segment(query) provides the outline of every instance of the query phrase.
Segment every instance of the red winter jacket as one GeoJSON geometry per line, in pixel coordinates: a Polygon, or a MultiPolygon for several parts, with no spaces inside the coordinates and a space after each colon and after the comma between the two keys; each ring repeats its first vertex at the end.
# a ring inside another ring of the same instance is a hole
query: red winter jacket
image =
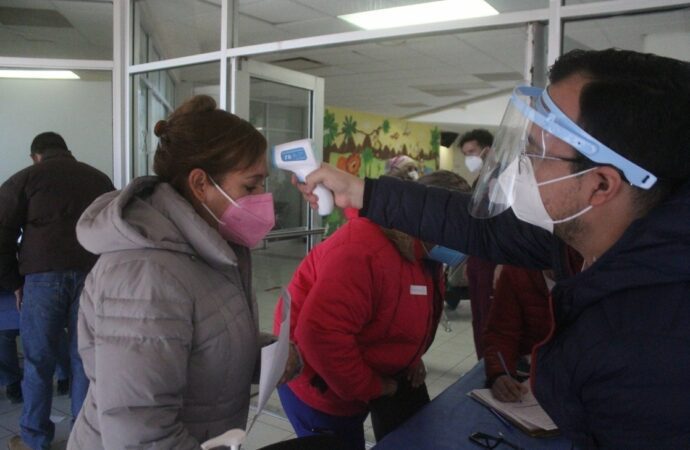
{"type": "MultiPolygon", "coordinates": [[[[291,321],[291,338],[297,345],[304,361],[303,373],[289,384],[291,390],[304,402],[315,409],[332,415],[349,416],[367,411],[369,401],[381,395],[381,376],[391,377],[418,361],[431,343],[441,314],[442,298],[434,280],[439,279],[440,265],[422,259],[421,245],[415,240],[415,261],[406,260],[379,226],[364,218],[353,218],[311,252],[299,266],[288,287],[292,298],[291,321]]],[[[274,333],[279,333],[282,299],[275,308],[274,333]]]]}
{"type": "Polygon", "coordinates": [[[485,349],[484,354],[487,380],[491,383],[498,376],[505,373],[501,365],[498,353],[500,351],[511,374],[515,375],[516,363],[521,355],[530,354],[533,346],[543,340],[547,335],[550,329],[549,292],[542,271],[521,268],[505,265],[498,279],[484,334],[485,349]]]}

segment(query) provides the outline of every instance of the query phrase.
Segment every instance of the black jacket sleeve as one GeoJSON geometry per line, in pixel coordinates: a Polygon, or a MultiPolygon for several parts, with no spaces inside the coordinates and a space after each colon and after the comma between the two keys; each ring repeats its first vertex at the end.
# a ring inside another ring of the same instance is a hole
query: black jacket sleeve
{"type": "Polygon", "coordinates": [[[18,249],[17,241],[22,231],[22,226],[26,218],[28,202],[23,188],[25,176],[23,171],[16,174],[0,186],[0,287],[13,292],[23,285],[23,277],[19,275],[17,255],[18,249]]]}
{"type": "Polygon", "coordinates": [[[364,206],[359,213],[381,226],[397,229],[426,241],[452,248],[467,254],[481,257],[496,262],[537,269],[554,268],[554,261],[561,261],[562,241],[547,231],[521,221],[509,210],[491,219],[476,219],[469,214],[470,194],[426,186],[389,177],[382,177],[376,180],[366,179],[364,206]]]}

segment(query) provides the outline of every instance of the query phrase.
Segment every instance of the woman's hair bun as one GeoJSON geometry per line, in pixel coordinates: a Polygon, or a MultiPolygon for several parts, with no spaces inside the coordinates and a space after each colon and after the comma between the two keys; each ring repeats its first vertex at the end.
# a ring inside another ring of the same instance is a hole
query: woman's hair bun
{"type": "Polygon", "coordinates": [[[156,124],[154,128],[154,133],[157,137],[161,137],[164,134],[168,127],[168,122],[165,120],[159,120],[156,124]]]}
{"type": "Polygon", "coordinates": [[[217,105],[214,99],[207,95],[198,95],[191,98],[181,105],[174,113],[175,116],[191,113],[200,113],[213,111],[217,109],[217,105]]]}

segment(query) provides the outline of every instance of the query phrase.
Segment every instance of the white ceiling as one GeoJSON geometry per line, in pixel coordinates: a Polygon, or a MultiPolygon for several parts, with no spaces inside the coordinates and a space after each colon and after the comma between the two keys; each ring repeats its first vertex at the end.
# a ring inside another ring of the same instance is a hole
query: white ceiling
{"type": "MultiPolygon", "coordinates": [[[[270,62],[326,78],[326,105],[400,117],[414,116],[432,110],[470,103],[477,98],[485,99],[493,94],[504,95],[506,90],[520,82],[525,51],[525,27],[507,28],[369,43],[257,56],[259,60],[270,62]]],[[[111,2],[94,0],[0,0],[0,56],[27,56],[110,59],[112,53],[111,2]],[[67,20],[70,25],[59,27],[21,23],[22,15],[8,8],[55,10],[67,20]]],[[[246,45],[356,30],[353,26],[338,19],[336,15],[414,3],[419,0],[240,0],[239,44],[246,45]]],[[[142,0],[135,3],[135,12],[151,35],[155,46],[163,59],[219,50],[220,45],[220,0],[142,0]]],[[[643,51],[645,36],[669,33],[680,33],[690,36],[690,7],[677,10],[566,23],[564,28],[565,48],[605,48],[613,46],[643,51]]],[[[500,13],[547,7],[549,0],[489,0],[500,13]]],[[[217,63],[184,71],[180,78],[186,81],[218,80],[217,63]]],[[[569,0],[568,4],[586,2],[569,0]]]]}

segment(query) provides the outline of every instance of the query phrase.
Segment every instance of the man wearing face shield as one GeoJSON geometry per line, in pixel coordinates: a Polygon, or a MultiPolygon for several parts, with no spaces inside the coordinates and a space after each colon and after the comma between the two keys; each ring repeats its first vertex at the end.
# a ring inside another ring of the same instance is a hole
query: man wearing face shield
{"type": "Polygon", "coordinates": [[[573,51],[559,58],[551,69],[548,90],[520,86],[515,90],[472,198],[388,179],[356,181],[325,166],[300,187],[309,201],[314,183],[322,183],[334,191],[338,205],[362,207],[360,214],[375,222],[463,252],[506,263],[540,269],[553,268],[558,280],[551,294],[554,325],[548,338],[534,349],[531,382],[536,397],[563,432],[579,446],[589,448],[685,448],[690,440],[690,391],[686,382],[690,368],[690,263],[690,157],[690,63],[647,54],[610,49],[599,51],[573,51]],[[569,277],[564,244],[569,244],[584,257],[583,273],[569,277]]]}

